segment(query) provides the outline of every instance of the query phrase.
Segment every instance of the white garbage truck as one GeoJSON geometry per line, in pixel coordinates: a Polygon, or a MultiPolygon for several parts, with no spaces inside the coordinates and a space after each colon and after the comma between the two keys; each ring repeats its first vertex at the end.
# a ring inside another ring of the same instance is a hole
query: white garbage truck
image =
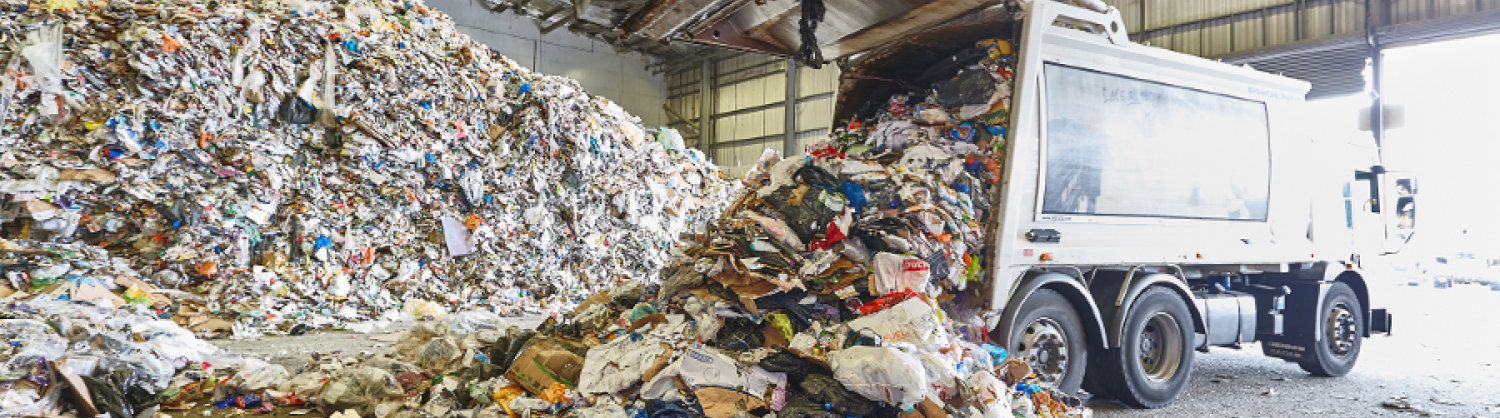
{"type": "Polygon", "coordinates": [[[1375,146],[1307,135],[1307,121],[1303,98],[1310,86],[1306,82],[1129,42],[1118,10],[1097,11],[1046,1],[1030,3],[1022,21],[1008,144],[997,216],[992,218],[992,336],[1018,354],[1032,357],[1035,368],[1065,390],[1081,386],[1141,407],[1163,407],[1178,396],[1190,380],[1194,352],[1258,342],[1263,354],[1292,361],[1316,376],[1343,376],[1356,364],[1364,337],[1391,330],[1391,314],[1374,308],[1360,261],[1387,252],[1386,227],[1398,228],[1398,205],[1414,206],[1414,194],[1381,187],[1398,181],[1380,166],[1375,146]]]}
{"type": "MultiPolygon", "coordinates": [[[[1294,362],[1315,376],[1343,376],[1355,366],[1365,337],[1391,331],[1392,316],[1372,301],[1362,263],[1393,251],[1415,228],[1415,183],[1382,168],[1374,141],[1312,135],[1308,124],[1338,122],[1308,119],[1305,108],[1306,82],[1130,42],[1120,12],[1096,3],[1092,8],[1041,0],[984,9],[984,2],[941,0],[906,6],[910,11],[860,22],[830,19],[836,39],[825,38],[822,53],[843,68],[835,116],[838,124],[859,112],[859,105],[889,97],[892,91],[930,84],[954,54],[984,39],[1004,36],[1017,47],[1003,168],[987,230],[987,318],[993,342],[1030,359],[1038,376],[1068,392],[1082,388],[1144,408],[1170,404],[1190,382],[1195,352],[1256,342],[1264,354],[1294,362]],[[971,7],[979,11],[935,17],[933,13],[971,7]]],[[[686,26],[709,29],[684,35],[706,43],[776,53],[775,44],[795,45],[795,7],[777,13],[742,4],[700,14],[721,20],[686,26]]],[[[894,2],[826,1],[828,10],[863,7],[876,14],[894,2]]]]}

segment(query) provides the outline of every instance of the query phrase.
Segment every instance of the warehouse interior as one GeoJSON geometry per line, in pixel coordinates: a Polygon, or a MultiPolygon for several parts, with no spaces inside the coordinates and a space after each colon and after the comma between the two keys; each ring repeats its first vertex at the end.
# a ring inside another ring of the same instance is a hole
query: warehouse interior
{"type": "Polygon", "coordinates": [[[1494,219],[1493,116],[1500,112],[1500,0],[218,0],[0,0],[0,343],[0,418],[322,417],[327,418],[836,418],[1032,418],[1262,416],[1500,416],[1500,334],[1482,319],[1500,299],[1500,220],[1494,219]]]}

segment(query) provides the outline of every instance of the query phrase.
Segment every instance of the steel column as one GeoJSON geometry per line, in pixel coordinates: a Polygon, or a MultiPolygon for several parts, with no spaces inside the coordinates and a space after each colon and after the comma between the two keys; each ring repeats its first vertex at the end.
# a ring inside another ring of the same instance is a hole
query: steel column
{"type": "Polygon", "coordinates": [[[707,146],[710,160],[714,158],[717,145],[714,136],[714,129],[712,116],[714,112],[713,107],[714,103],[713,96],[715,92],[713,84],[715,62],[706,58],[701,65],[699,93],[700,97],[699,120],[700,135],[699,142],[700,146],[707,146]]]}
{"type": "Polygon", "coordinates": [[[796,59],[787,58],[785,67],[786,81],[786,93],[784,103],[784,118],[785,122],[783,147],[782,152],[783,157],[789,157],[795,154],[797,150],[796,127],[797,123],[796,108],[798,93],[798,68],[800,64],[796,59]]]}
{"type": "Polygon", "coordinates": [[[1378,28],[1390,25],[1391,15],[1390,2],[1386,0],[1365,0],[1367,15],[1365,20],[1367,44],[1369,44],[1371,72],[1371,88],[1372,104],[1369,110],[1372,135],[1376,145],[1377,155],[1377,160],[1380,164],[1384,165],[1384,119],[1383,80],[1384,67],[1383,62],[1383,52],[1378,38],[1375,33],[1378,28]]]}

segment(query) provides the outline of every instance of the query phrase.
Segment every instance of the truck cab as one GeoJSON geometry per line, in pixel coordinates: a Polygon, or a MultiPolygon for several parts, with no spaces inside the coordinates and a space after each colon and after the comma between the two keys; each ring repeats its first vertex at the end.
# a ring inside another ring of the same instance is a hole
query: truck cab
{"type": "MultiPolygon", "coordinates": [[[[1170,404],[1190,382],[1194,353],[1257,342],[1263,354],[1294,362],[1313,375],[1343,376],[1355,366],[1364,338],[1391,330],[1391,314],[1373,307],[1363,263],[1399,248],[1415,228],[1413,179],[1393,175],[1381,166],[1373,142],[1310,135],[1304,111],[1309,83],[1130,42],[1119,11],[1088,0],[1089,8],[1046,0],[1013,2],[939,20],[915,11],[960,10],[989,3],[941,1],[900,2],[911,12],[852,29],[842,20],[838,37],[822,38],[823,56],[843,68],[834,125],[851,128],[872,123],[888,98],[956,88],[965,73],[994,70],[969,65],[979,56],[1008,61],[998,86],[975,85],[1006,97],[1003,111],[982,114],[978,123],[999,129],[1003,156],[999,184],[990,191],[995,206],[987,218],[983,284],[991,341],[1028,360],[1041,379],[1063,390],[1109,395],[1134,406],[1154,408],[1170,404]]],[[[711,13],[725,20],[696,24],[714,31],[693,40],[792,56],[776,22],[743,5],[711,13]]]]}

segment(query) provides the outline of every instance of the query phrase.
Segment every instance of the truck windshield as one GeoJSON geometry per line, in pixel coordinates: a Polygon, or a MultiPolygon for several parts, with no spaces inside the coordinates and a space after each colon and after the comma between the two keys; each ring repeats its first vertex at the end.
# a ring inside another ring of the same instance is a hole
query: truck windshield
{"type": "Polygon", "coordinates": [[[1058,64],[1045,65],[1045,179],[1041,212],[1051,214],[1101,215],[1266,221],[1269,196],[1269,144],[1266,107],[1264,103],[1058,64]]]}

